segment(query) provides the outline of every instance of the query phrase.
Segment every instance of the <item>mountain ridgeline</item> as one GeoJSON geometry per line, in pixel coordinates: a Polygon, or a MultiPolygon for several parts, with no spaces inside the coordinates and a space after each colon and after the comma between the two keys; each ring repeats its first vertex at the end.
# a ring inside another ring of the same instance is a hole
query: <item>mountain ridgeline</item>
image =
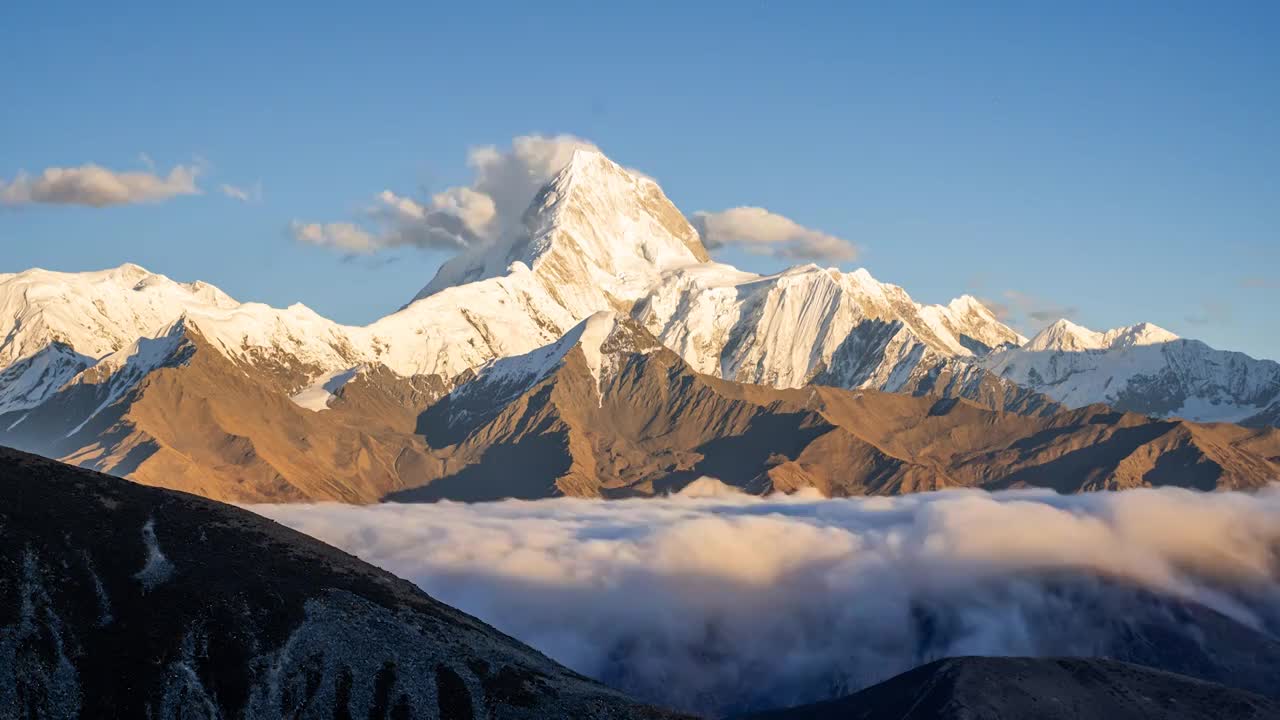
{"type": "Polygon", "coordinates": [[[483,499],[550,496],[623,497],[668,492],[706,474],[756,492],[813,488],[830,495],[907,492],[945,487],[1051,487],[1065,492],[1169,484],[1206,489],[1258,487],[1280,476],[1280,365],[1180,339],[1146,324],[1100,334],[1061,321],[1028,341],[968,295],[944,305],[922,305],[862,270],[846,273],[810,265],[763,277],[711,261],[696,231],[653,181],[626,170],[597,152],[582,150],[530,201],[522,231],[454,257],[407,306],[365,327],[341,326],[298,304],[284,309],[236,301],[209,284],[176,282],[133,265],[79,275],[36,270],[0,276],[0,442],[143,482],[235,501],[483,499]]]}

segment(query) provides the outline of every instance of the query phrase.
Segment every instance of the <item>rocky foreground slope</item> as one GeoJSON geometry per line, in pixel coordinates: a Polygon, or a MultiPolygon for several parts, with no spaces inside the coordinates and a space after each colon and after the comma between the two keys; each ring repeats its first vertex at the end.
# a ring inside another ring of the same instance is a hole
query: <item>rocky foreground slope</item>
{"type": "Polygon", "coordinates": [[[1224,717],[1242,720],[1269,720],[1280,717],[1280,702],[1260,695],[1136,665],[1098,658],[1071,658],[1055,659],[966,657],[935,661],[847,697],[795,708],[754,714],[741,720],[996,720],[1104,718],[1111,720],[1146,720],[1153,717],[1169,720],[1217,720],[1224,717]]]}
{"type": "MultiPolygon", "coordinates": [[[[143,486],[6,449],[0,452],[0,717],[307,718],[680,718],[573,673],[476,619],[434,600],[409,583],[255,514],[190,495],[143,486]]],[[[1100,623],[1114,625],[1099,653],[1196,678],[1200,681],[1105,660],[964,659],[932,663],[844,699],[762,716],[783,718],[1014,717],[1276,717],[1277,705],[1250,692],[1275,695],[1280,643],[1270,631],[1246,626],[1202,606],[1116,584],[1092,606],[1066,612],[1067,603],[1043,608],[1063,634],[1100,623]]],[[[960,620],[943,607],[915,609],[925,652],[960,620]]],[[[809,698],[837,695],[830,671],[817,668],[809,698]]],[[[1106,579],[1063,578],[1062,593],[1073,594],[1078,582],[1107,584],[1106,579]]],[[[612,673],[625,680],[628,652],[620,647],[612,673]]]]}
{"type": "Polygon", "coordinates": [[[243,510],[184,494],[150,488],[5,449],[0,452],[0,718],[126,717],[131,718],[489,718],[676,718],[577,675],[466,614],[433,600],[414,586],[320,542],[243,510]]]}

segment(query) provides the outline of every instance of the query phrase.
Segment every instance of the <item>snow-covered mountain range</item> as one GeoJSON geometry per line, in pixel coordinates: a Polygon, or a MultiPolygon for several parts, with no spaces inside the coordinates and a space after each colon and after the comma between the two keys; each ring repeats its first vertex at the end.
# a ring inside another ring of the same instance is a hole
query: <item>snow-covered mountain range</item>
{"type": "Polygon", "coordinates": [[[1000,349],[981,359],[980,364],[990,372],[1046,395],[1070,407],[1102,402],[1121,409],[1162,417],[1179,417],[1202,422],[1240,422],[1257,425],[1272,424],[1280,393],[1280,364],[1266,360],[1257,360],[1241,353],[1216,350],[1200,341],[1185,339],[1147,322],[1103,332],[1094,332],[1063,319],[1054,323],[1020,346],[1000,349]]]}
{"type": "Polygon", "coordinates": [[[177,282],[134,265],[87,273],[61,273],[35,269],[0,277],[0,430],[17,428],[34,412],[48,423],[65,415],[55,431],[71,436],[158,370],[183,364],[192,344],[210,349],[308,412],[325,413],[345,383],[378,377],[383,398],[431,395],[469,381],[511,380],[503,358],[551,353],[565,334],[600,331],[604,320],[580,325],[586,318],[627,316],[700,373],[737,382],[791,388],[814,384],[969,398],[996,409],[1040,414],[1102,402],[1124,410],[1196,420],[1274,424],[1280,413],[1280,364],[1211,348],[1144,323],[1099,334],[1061,320],[1027,341],[974,297],[962,296],[945,305],[917,304],[902,288],[875,280],[865,269],[847,273],[807,264],[772,275],[756,275],[711,260],[696,231],[655,182],[623,168],[595,150],[577,150],[564,168],[532,198],[520,231],[451,259],[407,306],[364,327],[330,322],[300,303],[283,309],[238,301],[205,282],[177,282]],[[60,413],[36,411],[57,399],[60,413]]]}

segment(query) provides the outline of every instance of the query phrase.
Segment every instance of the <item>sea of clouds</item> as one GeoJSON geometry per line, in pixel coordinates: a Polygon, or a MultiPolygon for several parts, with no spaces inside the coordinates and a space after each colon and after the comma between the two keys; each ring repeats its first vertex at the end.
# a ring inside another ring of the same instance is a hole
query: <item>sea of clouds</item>
{"type": "Polygon", "coordinates": [[[1166,623],[1196,644],[1213,641],[1182,608],[1193,602],[1267,636],[1280,635],[1280,485],[1255,494],[1192,492],[1173,488],[1064,496],[1038,491],[952,491],[885,498],[830,500],[808,495],[757,497],[738,494],[706,478],[676,497],[608,502],[567,499],[476,504],[253,506],[255,510],[411,580],[437,598],[473,614],[585,674],[662,704],[713,713],[794,703],[850,692],[935,658],[959,655],[1086,655],[1160,651],[1145,640],[1133,641],[1150,623],[1166,623]]]}

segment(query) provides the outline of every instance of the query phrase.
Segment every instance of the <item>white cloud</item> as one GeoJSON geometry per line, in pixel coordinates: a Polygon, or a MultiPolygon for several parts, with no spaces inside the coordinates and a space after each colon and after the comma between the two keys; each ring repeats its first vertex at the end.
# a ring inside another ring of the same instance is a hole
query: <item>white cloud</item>
{"type": "Polygon", "coordinates": [[[75,168],[50,167],[33,177],[22,171],[10,182],[0,181],[0,204],[23,205],[38,203],[84,205],[94,207],[128,204],[159,202],[180,195],[193,195],[201,192],[196,183],[200,170],[200,165],[177,165],[166,175],[162,176],[150,171],[113,171],[94,164],[86,164],[75,168]]]}
{"type": "MultiPolygon", "coordinates": [[[[389,190],[382,191],[358,219],[372,243],[366,251],[401,246],[457,250],[491,242],[520,230],[522,216],[537,191],[568,163],[575,148],[595,149],[593,143],[568,135],[550,137],[531,135],[514,138],[509,149],[490,145],[470,149],[467,160],[475,176],[469,185],[451,187],[422,200],[406,197],[389,190]]],[[[328,242],[319,242],[323,245],[336,246],[328,242]]]]}
{"type": "Polygon", "coordinates": [[[247,187],[243,187],[225,183],[220,185],[219,189],[225,196],[242,202],[251,203],[257,203],[262,201],[263,196],[262,185],[261,181],[257,181],[251,186],[247,187]]]}
{"type": "Polygon", "coordinates": [[[378,247],[378,240],[361,228],[351,223],[305,223],[295,220],[290,225],[291,233],[296,240],[315,245],[333,248],[352,253],[370,253],[378,247]]]}
{"type": "Polygon", "coordinates": [[[703,481],[698,497],[603,502],[571,499],[483,504],[258,506],[252,509],[335,545],[420,585],[435,597],[466,610],[576,669],[654,701],[722,715],[749,706],[792,703],[859,688],[936,657],[965,654],[1063,655],[1097,654],[1148,620],[1196,644],[1194,623],[1170,623],[1168,602],[1193,601],[1273,634],[1280,629],[1280,571],[1274,551],[1280,544],[1280,486],[1256,494],[1200,493],[1170,489],[1060,496],[1050,492],[954,492],[846,500],[823,500],[808,496],[756,498],[716,491],[703,481]]]}
{"type": "Polygon", "coordinates": [[[492,199],[498,224],[494,231],[512,230],[518,227],[522,216],[537,191],[567,165],[576,149],[599,150],[593,143],[574,136],[564,134],[550,137],[537,135],[515,137],[509,149],[487,146],[473,148],[469,153],[468,162],[476,174],[471,189],[492,199]]]}
{"type": "Polygon", "coordinates": [[[690,219],[709,249],[738,245],[746,251],[793,259],[808,259],[835,262],[851,261],[858,256],[858,247],[848,240],[805,227],[788,218],[760,207],[744,206],[717,212],[698,212],[690,219]]]}

